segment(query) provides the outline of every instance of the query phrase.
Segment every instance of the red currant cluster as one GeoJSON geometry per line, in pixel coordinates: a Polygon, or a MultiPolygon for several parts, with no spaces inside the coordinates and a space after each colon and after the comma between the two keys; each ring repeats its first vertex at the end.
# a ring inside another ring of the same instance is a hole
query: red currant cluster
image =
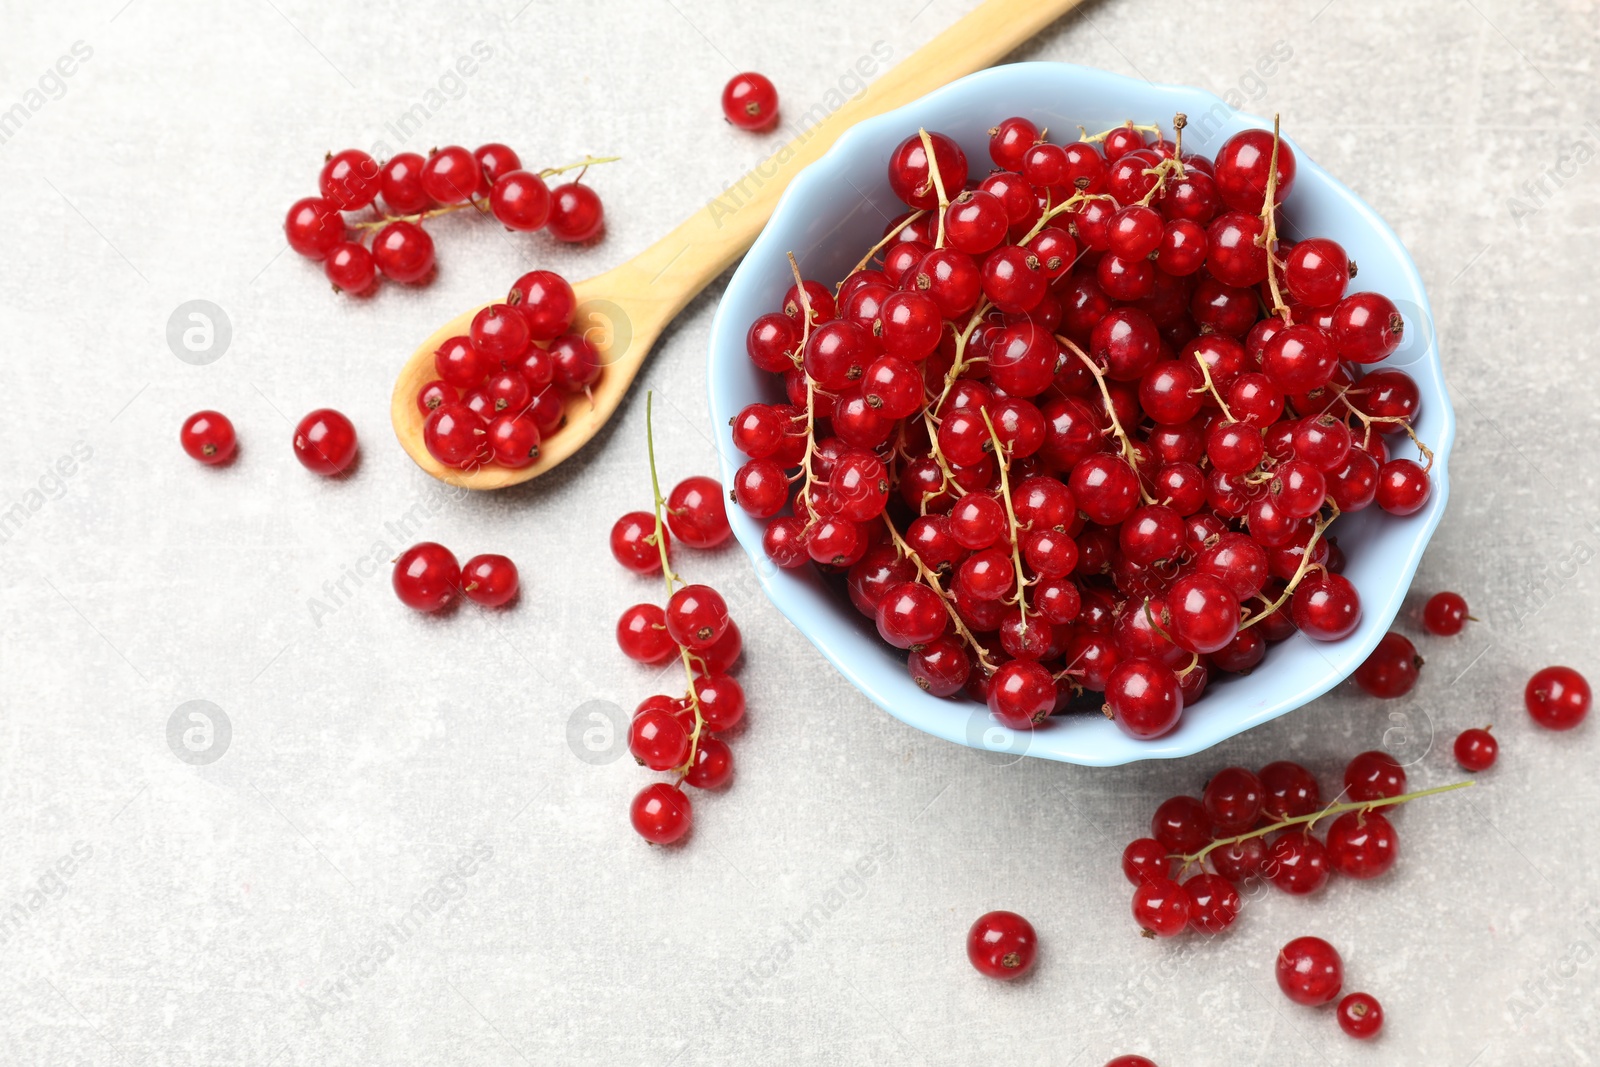
{"type": "Polygon", "coordinates": [[[506,145],[491,142],[472,151],[456,145],[433,149],[426,159],[414,152],[400,153],[381,166],[365,151],[350,149],[328,154],[318,180],[320,196],[301,199],[291,206],[284,225],[289,246],[307,258],[321,262],[335,290],[358,294],[370,291],[380,274],[400,283],[419,283],[429,276],[435,261],[434,243],[422,225],[428,219],[470,207],[492,216],[513,231],[536,231],[545,227],[562,242],[582,242],[595,237],[603,228],[603,207],[597,194],[579,179],[550,189],[544,179],[572,170],[612,161],[617,157],[588,158],[570,165],[533,172],[523,169],[517,153],[506,145]],[[374,219],[347,222],[342,213],[362,211],[381,197],[387,212],[374,219]],[[362,242],[371,235],[370,251],[362,242]]]}
{"type": "Polygon", "coordinates": [[[428,452],[441,464],[469,471],[491,464],[519,469],[537,461],[542,441],[563,425],[567,396],[587,392],[603,373],[599,353],[583,334],[570,331],[578,304],[569,282],[552,270],[535,270],[520,277],[512,287],[505,302],[489,305],[474,316],[467,335],[450,338],[434,353],[437,378],[424,384],[415,400],[424,419],[423,440],[428,452]]]}
{"type": "Polygon", "coordinates": [[[1367,751],[1353,758],[1345,769],[1342,795],[1350,799],[1324,806],[1316,778],[1305,767],[1290,761],[1272,762],[1256,773],[1232,766],[1213,775],[1199,798],[1178,795],[1160,804],[1151,820],[1151,837],[1134,840],[1123,850],[1122,869],[1135,888],[1132,905],[1135,921],[1150,936],[1170,937],[1189,929],[1216,935],[1233,924],[1241,907],[1236,882],[1259,876],[1289,895],[1304,896],[1320,890],[1333,872],[1361,880],[1385,874],[1397,857],[1398,839],[1393,824],[1377,809],[1471,785],[1470,781],[1406,794],[1406,772],[1394,758],[1383,751],[1367,751]],[[1315,825],[1331,819],[1323,839],[1314,834],[1315,825]],[[1181,883],[1177,879],[1191,869],[1197,871],[1181,883]]]}
{"type": "Polygon", "coordinates": [[[692,806],[681,784],[712,790],[728,784],[734,772],[728,743],[713,734],[733,729],[745,716],[745,696],[739,683],[728,674],[742,653],[742,637],[721,595],[707,585],[685,583],[671,568],[671,540],[698,549],[710,549],[724,542],[731,534],[719,482],[703,476],[687,477],[663,499],[657,476],[650,423],[653,395],[647,397],[647,425],[654,504],[653,512],[630,512],[615,522],[610,535],[611,553],[624,568],[638,575],[663,574],[669,595],[665,607],[643,602],[625,609],[617,623],[616,638],[624,654],[641,664],[661,664],[675,657],[684,665],[687,685],[684,696],[651,695],[637,707],[629,729],[628,748],[640,765],[677,776],[676,783],[655,782],[634,797],[629,814],[634,829],[650,843],[666,845],[682,839],[692,825],[692,806]]]}
{"type": "Polygon", "coordinates": [[[436,612],[452,605],[460,594],[485,607],[500,607],[509,603],[517,596],[519,589],[518,571],[513,561],[504,555],[482,554],[473,557],[462,567],[449,549],[435,542],[424,542],[409,547],[395,559],[391,581],[398,598],[409,607],[424,613],[436,612]]]}
{"type": "Polygon", "coordinates": [[[1359,624],[1361,602],[1325,532],[1337,515],[1376,504],[1399,516],[1419,510],[1430,492],[1426,466],[1391,455],[1384,434],[1410,430],[1420,391],[1401,370],[1357,371],[1397,349],[1404,321],[1385,296],[1344,290],[1355,269],[1333,240],[1278,241],[1278,206],[1294,185],[1295,157],[1274,132],[1248,130],[1226,141],[1214,160],[1181,152],[1182,115],[1174,143],[1131,123],[1067,145],[1049,143],[1026,118],[1009,118],[991,130],[990,153],[999,169],[973,183],[964,152],[947,136],[920,131],[893,150],[887,181],[909,208],[833,292],[796,274],[780,310],[757,318],[746,336],[751,361],[783,378],[788,404],[750,404],[733,421],[733,443],[752,458],[736,474],[733,499],[767,524],[764,548],[777,565],[847,573],[848,595],[890,645],[909,651],[908,669],[920,687],[941,697],[967,691],[1010,728],[1033,728],[1085,689],[1104,692],[1104,712],[1136,739],[1163,736],[1204,690],[1212,671],[1247,672],[1296,629],[1319,641],[1344,638],[1359,624]]]}
{"type": "MultiPolygon", "coordinates": [[[[342,474],[354,465],[359,449],[355,431],[348,417],[333,409],[318,409],[305,416],[296,426],[292,444],[295,456],[304,467],[320,476],[331,477],[342,474]]],[[[180,445],[190,457],[208,466],[225,465],[232,461],[237,452],[237,437],[231,421],[223,414],[210,410],[203,410],[190,415],[180,429],[180,445]]]]}

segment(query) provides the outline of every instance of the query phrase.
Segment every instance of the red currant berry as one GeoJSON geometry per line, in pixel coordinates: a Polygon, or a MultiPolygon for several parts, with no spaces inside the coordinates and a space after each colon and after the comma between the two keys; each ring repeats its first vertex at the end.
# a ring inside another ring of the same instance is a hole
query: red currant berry
{"type": "Polygon", "coordinates": [[[721,97],[722,110],[728,121],[738,128],[751,131],[762,131],[777,125],[779,104],[778,95],[772,82],[766,76],[753,72],[745,72],[735,76],[726,84],[721,97]]]}
{"type": "Polygon", "coordinates": [[[1453,750],[1457,762],[1467,771],[1476,773],[1486,770],[1495,763],[1498,751],[1498,744],[1488,728],[1471,728],[1461,732],[1455,740],[1453,750]]]}
{"type": "Polygon", "coordinates": [[[880,636],[892,646],[903,649],[929,644],[943,634],[948,624],[945,602],[932,589],[918,583],[907,581],[893,587],[885,593],[877,608],[876,623],[880,636]]]}
{"type": "Polygon", "coordinates": [[[291,248],[301,255],[314,260],[322,260],[339,244],[344,241],[345,224],[335,203],[321,198],[305,198],[292,205],[285,220],[285,234],[291,248]]]}
{"type": "Polygon", "coordinates": [[[1141,929],[1156,937],[1172,937],[1182,932],[1188,924],[1191,902],[1187,890],[1172,879],[1162,878],[1142,882],[1136,887],[1132,902],[1132,915],[1141,929]]]}
{"type": "Polygon", "coordinates": [[[1148,880],[1170,878],[1174,862],[1167,849],[1162,843],[1152,838],[1141,838],[1133,841],[1125,848],[1122,858],[1122,869],[1129,881],[1136,885],[1148,880]]]}
{"type": "Polygon", "coordinates": [[[1325,884],[1329,875],[1329,861],[1326,848],[1320,840],[1308,833],[1292,831],[1281,835],[1269,844],[1261,870],[1276,887],[1292,895],[1307,895],[1315,892],[1325,884]]]}
{"type": "Polygon", "coordinates": [[[1232,836],[1245,832],[1254,826],[1262,811],[1264,787],[1260,778],[1245,768],[1234,766],[1219,771],[1207,784],[1202,794],[1202,804],[1216,831],[1223,836],[1232,836]]]}
{"type": "Polygon", "coordinates": [[[953,637],[943,636],[910,653],[907,662],[908,671],[920,689],[938,697],[949,697],[962,690],[972,675],[972,661],[961,643],[953,637]]]}
{"type": "Polygon", "coordinates": [[[1212,841],[1210,820],[1200,800],[1189,796],[1175,796],[1162,803],[1153,815],[1151,823],[1151,836],[1164,845],[1172,854],[1186,855],[1195,853],[1212,841]]]}
{"type": "Polygon", "coordinates": [[[577,305],[576,297],[571,287],[561,275],[549,270],[536,270],[520,276],[510,290],[506,302],[519,310],[527,321],[530,338],[536,341],[550,341],[566,333],[573,321],[577,305]]]}
{"type": "Polygon", "coordinates": [[[435,204],[420,182],[420,173],[426,161],[419,154],[406,152],[395,155],[384,165],[380,177],[380,190],[382,197],[390,212],[397,215],[409,215],[421,213],[435,204]]]}
{"type": "Polygon", "coordinates": [[[1373,750],[1361,753],[1350,761],[1344,772],[1346,795],[1352,801],[1369,801],[1399,796],[1405,792],[1406,782],[1406,772],[1393,757],[1384,751],[1373,750]]]}
{"type": "Polygon", "coordinates": [[[424,422],[423,437],[426,449],[433,458],[445,466],[467,469],[487,461],[490,454],[485,420],[462,403],[445,403],[433,411],[424,422]]]}
{"type": "Polygon", "coordinates": [[[435,201],[442,204],[464,203],[473,196],[481,180],[480,166],[472,153],[460,146],[448,146],[434,151],[422,166],[419,181],[423,189],[435,201]]]}
{"type": "Polygon", "coordinates": [[[318,409],[305,416],[296,426],[293,442],[296,457],[308,470],[323,476],[336,476],[348,470],[355,461],[358,451],[356,433],[350,421],[341,413],[332,409],[318,409]]]}
{"type": "Polygon", "coordinates": [[[234,456],[236,449],[236,438],[233,426],[227,417],[216,411],[204,410],[195,413],[185,419],[180,431],[180,443],[185,452],[192,458],[206,465],[218,465],[226,463],[234,456]]]}
{"type": "Polygon", "coordinates": [[[647,701],[631,721],[629,732],[629,751],[639,763],[654,771],[667,771],[682,766],[689,760],[691,740],[689,730],[675,711],[660,703],[647,701]]]}
{"type": "Polygon", "coordinates": [[[1376,363],[1388,357],[1398,348],[1404,334],[1404,320],[1393,303],[1386,296],[1371,292],[1358,292],[1345,297],[1333,308],[1331,330],[1339,358],[1361,364],[1376,363]]]}
{"type": "Polygon", "coordinates": [[[702,736],[696,744],[693,765],[684,777],[686,783],[699,789],[717,789],[726,786],[733,778],[733,763],[730,747],[718,738],[702,736]]]}
{"type": "Polygon", "coordinates": [[[1275,761],[1264,766],[1259,773],[1263,791],[1262,802],[1262,814],[1273,822],[1312,814],[1323,806],[1316,778],[1302,765],[1289,761],[1275,761]]]}
{"type": "Polygon", "coordinates": [[[1033,966],[1037,950],[1037,937],[1034,927],[1023,917],[1011,911],[993,911],[980,916],[970,928],[967,939],[967,951],[970,962],[984,976],[1004,980],[1015,979],[1027,973],[1033,966]]]}
{"type": "Polygon", "coordinates": [[[458,399],[458,393],[456,389],[442,380],[434,380],[425,384],[417,395],[417,405],[420,413],[425,418],[443,404],[454,402],[458,399]]]}
{"type": "MultiPolygon", "coordinates": [[[[655,541],[657,529],[654,515],[644,512],[630,512],[617,520],[610,533],[610,549],[617,562],[630,571],[644,575],[660,573],[662,565],[661,551],[655,541]]],[[[666,540],[670,552],[670,536],[664,529],[661,534],[666,540]]]]}
{"type": "Polygon", "coordinates": [[[1377,1036],[1383,1025],[1383,1011],[1378,999],[1362,991],[1346,995],[1338,1004],[1336,1014],[1341,1029],[1348,1035],[1359,1040],[1367,1040],[1377,1036]]]}
{"type": "Polygon", "coordinates": [[[1219,579],[1206,574],[1192,574],[1180,579],[1171,586],[1166,597],[1170,632],[1175,643],[1191,652],[1204,655],[1217,651],[1226,646],[1236,634],[1240,618],[1239,603],[1231,588],[1219,579]]]}
{"type": "Polygon", "coordinates": [[[1330,864],[1335,871],[1352,878],[1369,879],[1385,873],[1393,864],[1397,856],[1397,834],[1388,819],[1377,811],[1348,811],[1337,817],[1329,827],[1326,836],[1326,846],[1330,864]]]}
{"type": "Polygon", "coordinates": [[[1422,617],[1423,626],[1430,633],[1441,636],[1453,636],[1461,632],[1467,621],[1471,621],[1466,601],[1459,594],[1452,592],[1440,592],[1431,597],[1424,606],[1422,617]]]}
{"type": "Polygon", "coordinates": [[[1003,120],[989,131],[989,149],[992,160],[1003,171],[1020,172],[1026,152],[1040,140],[1037,126],[1024,117],[1011,117],[1003,120]]]}
{"type": "Polygon", "coordinates": [[[1427,472],[1420,464],[1408,459],[1392,459],[1382,465],[1379,472],[1374,499],[1383,510],[1395,515],[1410,515],[1421,509],[1428,500],[1431,487],[1427,472]]]}
{"type": "Polygon", "coordinates": [[[392,583],[398,597],[407,606],[422,612],[438,611],[453,603],[461,588],[461,569],[454,555],[442,545],[432,542],[422,542],[407,549],[396,559],[392,575],[392,583]]]}
{"type": "Polygon", "coordinates": [[[435,254],[432,239],[420,226],[408,221],[395,221],[384,227],[373,240],[372,254],[378,268],[386,277],[401,283],[415,283],[425,278],[433,268],[435,254]]]}
{"type": "Polygon", "coordinates": [[[1308,1007],[1331,1003],[1339,994],[1343,979],[1342,961],[1337,951],[1325,940],[1315,937],[1299,937],[1285,944],[1277,956],[1276,975],[1279,987],[1291,1001],[1308,1007]]]}
{"type": "MultiPolygon", "coordinates": [[[[1263,130],[1246,130],[1230,138],[1217,153],[1214,160],[1214,180],[1218,193],[1230,209],[1258,216],[1262,211],[1274,154],[1274,134],[1263,130]]],[[[1281,204],[1293,186],[1296,172],[1295,155],[1288,145],[1279,141],[1276,154],[1276,180],[1274,203],[1281,204]]]]}
{"type": "Polygon", "coordinates": [[[494,554],[480,554],[469,559],[461,569],[462,591],[472,601],[486,607],[500,607],[515,599],[519,590],[519,575],[514,562],[504,555],[494,554]]]}
{"type": "Polygon", "coordinates": [[[597,237],[605,227],[603,205],[597,193],[591,187],[575,182],[559,185],[551,191],[551,208],[547,223],[550,233],[559,240],[569,243],[581,243],[597,237]]]}
{"type": "Polygon", "coordinates": [[[480,174],[480,181],[476,191],[479,198],[488,195],[491,187],[500,177],[522,168],[520,156],[508,146],[500,143],[488,143],[474,150],[473,155],[479,166],[480,174]]]}
{"type": "Polygon", "coordinates": [[[690,547],[700,549],[712,548],[726,540],[731,533],[720,484],[710,477],[692,476],[678,483],[668,496],[666,507],[666,522],[675,538],[690,547]]]}
{"type": "Polygon", "coordinates": [[[1154,660],[1139,658],[1123,659],[1109,674],[1104,691],[1109,717],[1129,736],[1142,740],[1163,736],[1177,725],[1183,710],[1183,699],[1179,679],[1172,669],[1154,660]]]}
{"type": "Polygon", "coordinates": [[[1395,698],[1405,695],[1414,687],[1423,662],[1411,641],[1400,633],[1388,632],[1368,657],[1354,672],[1354,680],[1367,694],[1382,698],[1395,698]]]}
{"type": "MultiPolygon", "coordinates": [[[[536,462],[540,454],[541,435],[536,422],[530,415],[523,413],[513,414],[515,407],[498,415],[488,424],[486,440],[495,463],[511,469],[520,469],[536,462]]],[[[520,378],[513,378],[518,383],[526,392],[526,387],[520,378]]]]}
{"type": "Polygon", "coordinates": [[[1335,241],[1325,238],[1310,238],[1299,242],[1291,248],[1285,261],[1284,278],[1292,298],[1309,307],[1320,308],[1336,305],[1342,297],[1350,276],[1349,263],[1345,250],[1335,241]]]}
{"type": "Polygon", "coordinates": [[[688,798],[681,790],[665,783],[658,782],[645,787],[633,800],[630,807],[630,820],[635,830],[651,844],[666,845],[676,842],[689,832],[692,824],[692,807],[688,798]]]}
{"type": "Polygon", "coordinates": [[[585,392],[601,375],[603,370],[598,351],[584,336],[576,333],[568,333],[551,342],[548,351],[552,362],[553,382],[567,393],[585,392]]]}
{"type": "Polygon", "coordinates": [[[720,672],[695,678],[694,687],[701,716],[707,729],[716,732],[732,729],[743,719],[746,708],[746,700],[742,687],[732,678],[720,672]]]}
{"type": "Polygon", "coordinates": [[[1261,874],[1267,859],[1267,844],[1259,835],[1220,846],[1209,853],[1208,857],[1217,873],[1231,882],[1238,882],[1261,874]]]}
{"type": "Polygon", "coordinates": [[[987,704],[995,719],[1003,725],[1016,730],[1031,730],[1054,711],[1057,695],[1055,681],[1048,670],[1035,661],[1016,659],[1003,664],[994,674],[990,681],[987,704]]]}
{"type": "Polygon", "coordinates": [[[379,190],[379,169],[375,160],[367,153],[354,149],[348,149],[329,156],[319,175],[319,188],[321,195],[342,210],[354,212],[372,203],[379,190]]]}
{"type": "Polygon", "coordinates": [[[1299,630],[1315,640],[1334,641],[1349,636],[1360,623],[1361,615],[1360,597],[1352,583],[1341,575],[1324,573],[1303,579],[1295,590],[1290,605],[1292,621],[1299,630]]]}
{"type": "MultiPolygon", "coordinates": [[[[913,134],[900,144],[891,155],[888,166],[888,179],[894,194],[911,207],[925,210],[937,208],[940,197],[933,181],[928,158],[921,134],[913,134]]],[[[933,147],[934,159],[938,169],[940,182],[947,195],[957,193],[965,187],[968,171],[967,160],[963,151],[954,141],[942,134],[930,132],[927,137],[933,147]]]]}
{"type": "Polygon", "coordinates": [[[1104,1067],[1159,1067],[1155,1062],[1143,1056],[1131,1054],[1117,1056],[1107,1063],[1104,1067]]]}
{"type": "Polygon", "coordinates": [[[1562,666],[1552,666],[1540,670],[1531,677],[1525,688],[1525,704],[1530,715],[1538,726],[1553,730],[1569,730],[1580,724],[1587,715],[1591,705],[1591,690],[1585,678],[1573,668],[1562,666]]]}
{"type": "Polygon", "coordinates": [[[1230,881],[1216,874],[1200,873],[1183,882],[1183,888],[1189,897],[1188,922],[1195,929],[1208,934],[1219,934],[1231,926],[1237,917],[1241,904],[1240,895],[1230,881]]]}
{"type": "MultiPolygon", "coordinates": [[[[665,613],[667,632],[678,644],[697,651],[708,649],[724,634],[730,621],[726,604],[720,594],[706,585],[688,585],[676,591],[669,600],[665,613]]],[[[682,533],[675,530],[681,541],[682,533]]]]}
{"type": "Polygon", "coordinates": [[[500,176],[495,180],[489,193],[489,206],[495,218],[511,230],[526,232],[536,231],[545,225],[551,210],[551,194],[544,180],[535,173],[521,170],[513,170],[500,176]]]}
{"type": "Polygon", "coordinates": [[[498,362],[515,363],[528,347],[530,336],[526,318],[519,310],[508,304],[492,304],[475,314],[469,329],[469,343],[489,361],[491,367],[498,362]]]}
{"type": "Polygon", "coordinates": [[[616,631],[617,642],[624,654],[637,662],[651,664],[661,663],[677,653],[677,647],[666,631],[664,613],[659,606],[648,603],[635,605],[625,610],[619,618],[616,631]]]}
{"type": "Polygon", "coordinates": [[[377,273],[376,262],[371,252],[362,245],[351,242],[340,242],[329,251],[324,261],[324,272],[335,291],[359,295],[368,292],[376,281],[377,273]]]}

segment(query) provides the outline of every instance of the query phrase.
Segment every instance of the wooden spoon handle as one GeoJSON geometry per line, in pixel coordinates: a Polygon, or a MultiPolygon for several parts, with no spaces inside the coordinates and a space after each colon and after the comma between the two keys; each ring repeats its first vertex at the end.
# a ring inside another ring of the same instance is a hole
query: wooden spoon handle
{"type": "Polygon", "coordinates": [[[804,127],[812,111],[798,117],[802,133],[661,239],[609,275],[646,322],[634,321],[653,335],[752,244],[793,176],[826,152],[842,133],[860,120],[906,104],[952,80],[994,64],[1082,0],[988,0],[871,84],[866,90],[808,128],[804,127]]]}

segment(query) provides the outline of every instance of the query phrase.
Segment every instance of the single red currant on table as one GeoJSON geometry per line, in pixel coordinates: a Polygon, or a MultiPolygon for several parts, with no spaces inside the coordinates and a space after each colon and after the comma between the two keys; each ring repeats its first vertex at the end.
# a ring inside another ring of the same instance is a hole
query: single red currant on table
{"type": "Polygon", "coordinates": [[[774,127],[778,118],[778,94],[771,81],[759,73],[747,72],[736,75],[728,82],[722,93],[722,109],[728,121],[742,130],[760,131],[774,127]]]}
{"type": "Polygon", "coordinates": [[[423,542],[406,549],[395,561],[392,580],[395,591],[400,600],[408,606],[423,612],[439,611],[454,602],[461,588],[461,569],[454,555],[446,547],[434,542],[423,542]]]}
{"type": "Polygon", "coordinates": [[[1143,881],[1136,887],[1132,903],[1132,912],[1136,923],[1148,936],[1171,937],[1182,932],[1188,923],[1192,905],[1189,894],[1183,886],[1169,878],[1156,878],[1143,881]]]}
{"type": "Polygon", "coordinates": [[[1363,991],[1346,995],[1338,1004],[1336,1014],[1340,1027],[1347,1035],[1360,1040],[1368,1040],[1377,1036],[1383,1025],[1383,1011],[1377,999],[1363,991]]]}
{"type": "Polygon", "coordinates": [[[481,554],[471,558],[461,569],[462,591],[472,601],[486,607],[500,607],[512,601],[519,593],[519,576],[515,564],[507,556],[495,554],[481,554]]]}
{"type": "Polygon", "coordinates": [[[968,958],[976,970],[988,977],[1005,980],[1019,978],[1032,969],[1037,950],[1037,937],[1034,927],[1027,919],[1011,911],[991,911],[979,917],[969,930],[967,941],[968,958]]]}
{"type": "Polygon", "coordinates": [[[357,458],[358,445],[354,427],[344,415],[332,409],[318,409],[305,416],[296,427],[293,440],[295,455],[302,465],[314,473],[327,477],[337,476],[351,468],[357,458]]]}
{"type": "Polygon", "coordinates": [[[1371,654],[1354,672],[1354,678],[1358,686],[1370,695],[1382,698],[1396,698],[1404,695],[1414,687],[1423,661],[1410,640],[1402,635],[1391,631],[1384,636],[1371,654]]]}
{"type": "Polygon", "coordinates": [[[1306,1006],[1317,1006],[1331,1002],[1338,996],[1343,983],[1342,961],[1338,953],[1327,941],[1317,937],[1303,936],[1290,941],[1278,953],[1276,967],[1276,977],[1280,988],[1291,1001],[1306,1006]]]}
{"type": "Polygon", "coordinates": [[[231,422],[226,416],[214,411],[204,410],[191,415],[184,421],[180,433],[180,442],[184,450],[189,456],[206,465],[218,465],[226,463],[234,456],[236,449],[235,432],[231,422]]]}
{"type": "Polygon", "coordinates": [[[1467,621],[1474,621],[1468,612],[1467,603],[1461,595],[1453,592],[1441,592],[1432,596],[1425,604],[1422,619],[1424,628],[1430,633],[1441,636],[1453,636],[1461,632],[1467,621]]]}
{"type": "Polygon", "coordinates": [[[1467,771],[1476,773],[1486,770],[1496,762],[1498,751],[1498,743],[1491,733],[1489,727],[1468,729],[1461,732],[1454,742],[1453,753],[1459,765],[1467,771]]]}
{"type": "Polygon", "coordinates": [[[1143,1056],[1133,1054],[1119,1055],[1108,1062],[1104,1067],[1159,1067],[1155,1062],[1143,1056]]]}
{"type": "Polygon", "coordinates": [[[1525,687],[1525,704],[1530,715],[1536,724],[1547,729],[1561,731],[1572,729],[1583,721],[1591,706],[1591,690],[1585,678],[1573,668],[1562,666],[1546,667],[1534,674],[1525,687]]]}

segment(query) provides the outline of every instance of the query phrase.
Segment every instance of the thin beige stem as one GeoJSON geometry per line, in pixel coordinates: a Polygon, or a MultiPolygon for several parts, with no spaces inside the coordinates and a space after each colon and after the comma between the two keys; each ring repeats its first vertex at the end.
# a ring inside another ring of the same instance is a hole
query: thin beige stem
{"type": "Polygon", "coordinates": [[[949,201],[940,173],[931,137],[926,130],[919,128],[918,132],[923,145],[928,165],[930,178],[937,193],[939,208],[937,235],[935,248],[943,248],[945,237],[945,222],[949,201]]]}
{"type": "Polygon", "coordinates": [[[1058,335],[1057,341],[1069,347],[1090,371],[1097,382],[1103,399],[1103,403],[1114,434],[1118,439],[1124,458],[1133,469],[1136,476],[1142,501],[1148,505],[1158,502],[1145,489],[1143,477],[1139,477],[1139,461],[1131,440],[1120,423],[1103,373],[1090,356],[1067,337],[1058,335]]]}
{"type": "Polygon", "coordinates": [[[958,634],[976,653],[980,666],[988,673],[992,673],[997,667],[988,659],[989,653],[966,626],[945,592],[938,578],[906,544],[887,513],[883,513],[883,520],[900,555],[911,560],[924,582],[938,594],[958,634]]]}
{"type": "Polygon", "coordinates": [[[1026,595],[1027,582],[1020,553],[1020,525],[1016,517],[1009,485],[1010,457],[999,438],[987,408],[979,408],[989,433],[999,467],[1002,497],[1009,528],[1015,577],[1017,588],[1015,600],[1020,614],[1020,635],[1025,637],[1028,626],[1026,595]]]}

